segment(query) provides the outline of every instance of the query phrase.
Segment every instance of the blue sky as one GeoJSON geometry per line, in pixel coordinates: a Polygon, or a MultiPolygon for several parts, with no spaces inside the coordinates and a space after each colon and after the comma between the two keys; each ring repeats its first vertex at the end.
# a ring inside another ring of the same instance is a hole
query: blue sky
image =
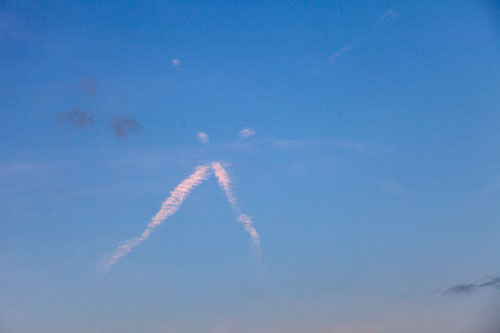
{"type": "Polygon", "coordinates": [[[365,3],[346,1],[295,2],[291,1],[172,1],[0,2],[0,332],[319,332],[495,332],[495,315],[500,305],[496,279],[500,273],[500,228],[498,208],[500,191],[500,8],[494,1],[381,1],[365,3]],[[194,189],[176,213],[103,275],[98,264],[122,242],[139,236],[171,191],[199,165],[220,161],[229,174],[239,210],[251,216],[261,239],[261,256],[254,254],[251,241],[213,176],[194,189]],[[238,135],[244,127],[256,132],[245,139],[238,135]],[[199,132],[208,134],[209,143],[198,142],[199,132]]]}

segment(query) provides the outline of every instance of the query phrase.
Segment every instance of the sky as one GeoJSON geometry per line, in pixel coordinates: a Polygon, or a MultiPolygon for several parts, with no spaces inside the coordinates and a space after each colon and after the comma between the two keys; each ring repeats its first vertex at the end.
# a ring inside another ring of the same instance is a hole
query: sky
{"type": "Polygon", "coordinates": [[[2,333],[49,332],[102,333],[121,332],[218,333],[233,332],[396,333],[498,332],[500,304],[500,5],[494,1],[258,1],[0,1],[0,329],[2,333]]]}

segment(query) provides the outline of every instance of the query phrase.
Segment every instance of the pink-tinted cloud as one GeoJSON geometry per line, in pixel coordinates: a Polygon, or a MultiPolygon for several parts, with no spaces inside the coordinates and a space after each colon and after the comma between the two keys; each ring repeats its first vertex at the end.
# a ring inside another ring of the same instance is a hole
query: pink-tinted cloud
{"type": "Polygon", "coordinates": [[[198,132],[197,137],[200,143],[206,144],[209,143],[209,137],[207,133],[203,132],[198,132]]]}

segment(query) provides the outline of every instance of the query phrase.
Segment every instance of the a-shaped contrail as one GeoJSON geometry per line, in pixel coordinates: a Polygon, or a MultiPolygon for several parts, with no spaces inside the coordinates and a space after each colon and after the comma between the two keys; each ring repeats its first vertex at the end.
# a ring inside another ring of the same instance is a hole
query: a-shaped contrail
{"type": "MultiPolygon", "coordinates": [[[[220,186],[224,191],[228,200],[230,203],[234,211],[238,210],[236,203],[236,200],[232,192],[231,187],[231,182],[228,174],[219,162],[212,162],[212,168],[214,169],[215,175],[220,186]]],[[[237,217],[238,222],[242,223],[246,232],[251,236],[254,245],[260,253],[260,237],[253,225],[253,221],[251,217],[246,214],[239,214],[237,217]]]]}
{"type": "MultiPolygon", "coordinates": [[[[164,201],[159,211],[153,217],[143,232],[139,237],[128,240],[118,247],[114,252],[107,256],[103,262],[104,270],[107,271],[125,255],[141,242],[149,238],[154,229],[159,226],[170,216],[177,212],[184,201],[193,189],[199,185],[210,176],[213,169],[219,185],[223,189],[230,204],[236,213],[238,210],[236,200],[231,189],[231,182],[227,172],[219,162],[214,162],[210,165],[204,165],[198,166],[192,174],[178,185],[171,193],[169,197],[164,201]]],[[[253,225],[253,221],[251,217],[246,214],[238,214],[237,221],[243,224],[245,230],[251,237],[254,245],[260,254],[260,237],[253,225]]]]}
{"type": "Polygon", "coordinates": [[[165,219],[174,214],[180,207],[191,191],[209,177],[211,169],[210,166],[204,165],[202,166],[198,166],[192,174],[178,185],[171,193],[169,197],[164,201],[160,209],[147,225],[141,236],[127,241],[118,247],[115,252],[108,256],[103,263],[106,271],[110,269],[118,260],[132,250],[136,246],[144,240],[148,239],[154,229],[163,223],[165,219]]]}

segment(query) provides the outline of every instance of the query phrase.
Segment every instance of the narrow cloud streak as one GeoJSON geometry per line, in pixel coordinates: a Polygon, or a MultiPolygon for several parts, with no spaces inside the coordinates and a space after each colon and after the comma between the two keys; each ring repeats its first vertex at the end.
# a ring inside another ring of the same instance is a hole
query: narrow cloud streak
{"type": "MultiPolygon", "coordinates": [[[[361,40],[365,38],[365,36],[371,31],[367,31],[360,35],[344,46],[331,54],[325,62],[325,63],[311,73],[311,75],[318,74],[331,64],[333,63],[340,57],[346,53],[350,52],[361,40]]],[[[389,8],[380,15],[376,26],[369,30],[374,30],[379,23],[383,20],[393,18],[397,18],[400,16],[396,12],[389,8]]]]}
{"type": "Polygon", "coordinates": [[[210,176],[210,166],[198,166],[192,174],[178,185],[171,193],[169,197],[165,200],[160,209],[148,224],[146,228],[140,236],[136,238],[127,241],[118,247],[115,252],[106,257],[103,262],[104,270],[107,271],[122,257],[132,250],[136,246],[143,241],[149,238],[153,230],[164,222],[165,219],[177,212],[184,201],[193,189],[199,185],[210,176]]]}

